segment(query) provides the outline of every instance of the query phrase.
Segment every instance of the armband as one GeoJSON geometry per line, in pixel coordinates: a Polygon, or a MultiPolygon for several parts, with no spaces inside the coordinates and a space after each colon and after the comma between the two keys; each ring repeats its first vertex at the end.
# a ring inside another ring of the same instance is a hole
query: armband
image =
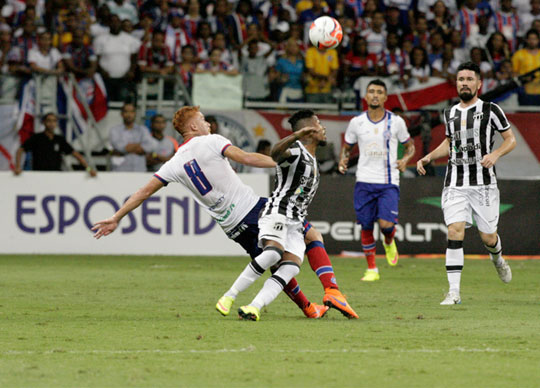
{"type": "Polygon", "coordinates": [[[92,167],[91,166],[87,166],[86,169],[87,173],[88,172],[92,171],[92,167]]]}

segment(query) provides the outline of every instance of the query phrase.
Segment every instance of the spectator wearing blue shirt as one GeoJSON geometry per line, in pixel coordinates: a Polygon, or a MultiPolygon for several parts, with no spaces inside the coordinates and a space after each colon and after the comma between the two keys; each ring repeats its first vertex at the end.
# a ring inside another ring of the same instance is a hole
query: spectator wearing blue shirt
{"type": "Polygon", "coordinates": [[[279,58],[275,66],[275,70],[279,73],[279,78],[282,82],[282,86],[280,94],[279,101],[283,103],[288,102],[298,102],[303,100],[303,93],[302,80],[305,67],[305,64],[300,52],[298,44],[294,38],[289,38],[286,43],[284,55],[279,58]]]}

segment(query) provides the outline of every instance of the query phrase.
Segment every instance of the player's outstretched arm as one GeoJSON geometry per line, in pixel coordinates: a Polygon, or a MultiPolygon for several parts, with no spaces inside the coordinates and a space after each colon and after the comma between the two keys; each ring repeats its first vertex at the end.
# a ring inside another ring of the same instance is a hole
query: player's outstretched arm
{"type": "Polygon", "coordinates": [[[317,127],[305,127],[294,132],[290,135],[282,139],[273,146],[271,153],[272,159],[278,163],[290,157],[290,153],[287,149],[296,141],[317,131],[317,127]]]}
{"type": "Polygon", "coordinates": [[[437,148],[425,156],[417,162],[417,170],[420,175],[425,175],[426,172],[423,166],[429,164],[433,160],[449,155],[449,148],[450,144],[448,138],[445,138],[437,148]]]}
{"type": "Polygon", "coordinates": [[[106,236],[110,234],[117,228],[118,224],[122,218],[141,204],[158,190],[163,187],[163,183],[155,177],[153,177],[146,185],[142,187],[128,199],[120,209],[110,218],[96,222],[92,228],[95,232],[94,237],[98,239],[103,236],[106,236]]]}
{"type": "Polygon", "coordinates": [[[241,164],[250,166],[254,167],[265,168],[272,168],[276,166],[276,163],[268,156],[263,154],[246,152],[239,148],[231,145],[232,146],[227,147],[224,153],[224,156],[241,164]]]}
{"type": "Polygon", "coordinates": [[[338,170],[341,174],[345,174],[348,168],[349,159],[352,146],[346,143],[344,143],[341,150],[340,154],[340,158],[338,166],[338,170]]]}

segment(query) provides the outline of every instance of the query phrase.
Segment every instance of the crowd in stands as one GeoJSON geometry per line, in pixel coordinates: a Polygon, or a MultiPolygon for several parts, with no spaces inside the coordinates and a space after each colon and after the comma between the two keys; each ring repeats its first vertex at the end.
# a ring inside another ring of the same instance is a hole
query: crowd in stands
{"type": "MultiPolygon", "coordinates": [[[[327,102],[332,101],[334,87],[348,88],[361,76],[392,76],[404,87],[426,82],[429,77],[442,77],[453,81],[458,63],[470,59],[480,65],[484,76],[484,92],[514,77],[540,67],[540,0],[228,0],[0,0],[0,66],[3,74],[14,74],[27,77],[33,73],[60,74],[70,70],[81,80],[99,72],[104,79],[110,100],[123,101],[132,94],[141,73],[179,74],[189,89],[192,85],[193,73],[244,74],[247,97],[253,100],[327,102]],[[339,19],[344,31],[343,43],[336,49],[320,51],[308,43],[307,32],[312,21],[323,14],[339,19]]],[[[520,94],[521,104],[538,104],[540,100],[540,77],[536,77],[520,94]]]]}

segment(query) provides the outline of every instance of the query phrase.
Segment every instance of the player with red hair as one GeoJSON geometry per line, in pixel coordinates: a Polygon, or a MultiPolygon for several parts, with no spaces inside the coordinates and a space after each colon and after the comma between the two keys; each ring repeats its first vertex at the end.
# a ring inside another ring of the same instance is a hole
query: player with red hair
{"type": "MultiPolygon", "coordinates": [[[[130,197],[120,209],[110,218],[96,223],[93,228],[96,238],[110,234],[117,228],[119,221],[157,191],[171,182],[181,183],[191,192],[194,198],[222,228],[228,236],[243,247],[253,259],[262,252],[258,245],[258,214],[268,199],[258,197],[249,186],[245,185],[231,167],[227,159],[249,166],[265,168],[275,167],[275,162],[266,155],[246,152],[232,144],[229,140],[218,134],[210,134],[210,126],[197,106],[187,106],[179,109],[174,115],[173,126],[182,136],[184,141],[174,156],[159,169],[147,184],[130,197]]],[[[338,289],[331,263],[325,250],[320,233],[307,222],[304,227],[307,254],[312,268],[317,274],[325,289],[324,306],[309,302],[294,279],[289,282],[284,290],[287,294],[302,310],[308,318],[321,318],[331,306],[350,318],[359,318],[338,289]]],[[[224,302],[220,299],[216,307],[221,314],[228,315],[233,302],[224,302]]]]}

